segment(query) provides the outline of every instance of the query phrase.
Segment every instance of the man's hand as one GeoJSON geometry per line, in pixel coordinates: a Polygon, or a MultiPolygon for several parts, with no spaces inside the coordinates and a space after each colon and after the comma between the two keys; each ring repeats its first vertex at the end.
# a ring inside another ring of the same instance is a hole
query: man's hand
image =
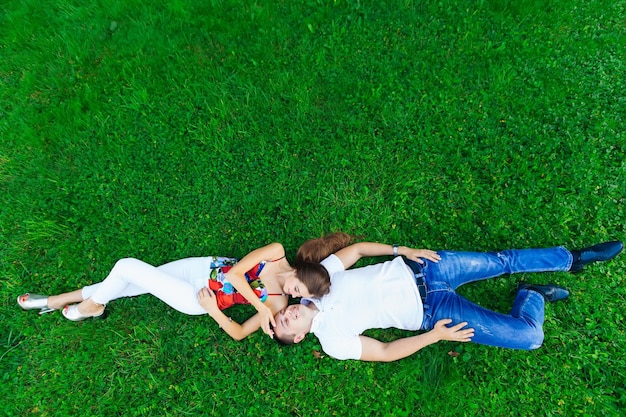
{"type": "Polygon", "coordinates": [[[438,321],[433,329],[425,333],[405,338],[398,339],[392,342],[386,343],[361,335],[359,337],[362,347],[362,351],[360,359],[366,361],[377,361],[386,362],[393,361],[407,357],[427,346],[438,342],[442,340],[464,342],[469,342],[474,335],[474,328],[462,329],[469,323],[463,322],[451,327],[445,326],[451,323],[452,319],[443,319],[438,321]]]}
{"type": "Polygon", "coordinates": [[[442,319],[437,322],[431,332],[434,332],[440,340],[464,342],[469,342],[474,335],[474,328],[462,329],[469,323],[465,322],[462,322],[451,327],[447,327],[446,325],[452,323],[452,319],[442,319]]]}
{"type": "Polygon", "coordinates": [[[405,247],[401,247],[399,253],[400,255],[404,255],[408,259],[415,261],[421,264],[424,263],[423,259],[426,259],[436,263],[441,259],[440,255],[436,252],[432,250],[424,249],[417,249],[405,247]]]}

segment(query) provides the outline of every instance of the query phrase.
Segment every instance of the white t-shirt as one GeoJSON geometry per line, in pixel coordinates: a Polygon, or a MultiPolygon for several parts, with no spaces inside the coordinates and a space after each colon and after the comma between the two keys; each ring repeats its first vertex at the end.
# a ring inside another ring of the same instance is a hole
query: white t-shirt
{"type": "Polygon", "coordinates": [[[331,292],[319,300],[312,300],[320,310],[313,320],[311,330],[318,338],[324,351],[331,356],[338,359],[361,359],[362,347],[359,337],[365,330],[376,328],[395,328],[407,330],[419,330],[423,319],[423,306],[412,272],[400,256],[391,261],[359,268],[347,270],[336,255],[332,255],[321,262],[331,276],[331,292]]]}

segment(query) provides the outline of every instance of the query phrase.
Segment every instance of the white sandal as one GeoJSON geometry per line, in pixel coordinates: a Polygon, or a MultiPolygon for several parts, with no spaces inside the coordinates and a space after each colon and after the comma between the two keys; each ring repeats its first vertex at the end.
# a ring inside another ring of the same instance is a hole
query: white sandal
{"type": "Polygon", "coordinates": [[[79,304],[75,304],[71,305],[68,305],[63,308],[62,313],[65,318],[71,321],[77,322],[82,321],[89,318],[100,319],[105,318],[106,305],[103,305],[104,307],[102,312],[96,315],[84,315],[79,312],[78,307],[79,304]]]}
{"type": "Polygon", "coordinates": [[[57,310],[54,308],[48,307],[47,303],[48,301],[48,296],[36,294],[25,293],[17,297],[17,302],[20,307],[25,310],[34,310],[39,309],[39,315],[52,312],[57,310]]]}

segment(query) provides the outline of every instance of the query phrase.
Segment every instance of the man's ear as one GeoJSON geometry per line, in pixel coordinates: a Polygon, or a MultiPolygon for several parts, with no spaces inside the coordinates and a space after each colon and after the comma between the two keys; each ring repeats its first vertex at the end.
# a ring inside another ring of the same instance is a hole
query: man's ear
{"type": "Polygon", "coordinates": [[[303,332],[302,333],[295,336],[294,339],[294,343],[298,343],[303,340],[306,336],[306,334],[307,333],[303,332]]]}

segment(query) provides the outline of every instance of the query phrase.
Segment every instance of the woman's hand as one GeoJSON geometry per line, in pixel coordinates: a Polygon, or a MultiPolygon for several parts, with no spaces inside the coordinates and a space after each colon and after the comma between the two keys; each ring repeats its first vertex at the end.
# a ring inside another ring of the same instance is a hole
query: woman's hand
{"type": "Polygon", "coordinates": [[[200,305],[212,316],[215,312],[220,311],[217,304],[217,298],[212,290],[206,287],[204,287],[199,291],[197,295],[197,299],[200,305]]]}
{"type": "Polygon", "coordinates": [[[406,258],[417,262],[421,264],[424,263],[423,259],[426,259],[436,263],[441,259],[440,255],[436,252],[431,250],[425,249],[417,249],[405,247],[401,247],[399,253],[400,255],[404,255],[406,258]]]}
{"type": "Polygon", "coordinates": [[[432,331],[437,333],[439,340],[453,341],[464,342],[469,342],[474,335],[474,329],[472,328],[462,329],[469,323],[465,322],[462,322],[458,324],[451,327],[447,327],[446,325],[452,323],[452,319],[443,319],[438,321],[437,321],[432,331]]]}
{"type": "Polygon", "coordinates": [[[261,309],[258,309],[258,313],[260,318],[261,323],[261,327],[264,333],[268,334],[273,339],[274,333],[270,324],[275,327],[276,326],[272,310],[268,307],[263,304],[261,309]]]}

